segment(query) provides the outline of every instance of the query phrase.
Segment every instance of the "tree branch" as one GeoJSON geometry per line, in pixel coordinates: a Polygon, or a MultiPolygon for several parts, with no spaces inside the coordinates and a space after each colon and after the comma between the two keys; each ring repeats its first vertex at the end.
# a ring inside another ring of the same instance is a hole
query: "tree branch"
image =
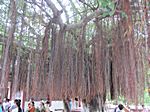
{"type": "Polygon", "coordinates": [[[69,23],[69,16],[66,10],[65,5],[64,7],[60,0],[57,0],[57,1],[62,8],[64,12],[66,17],[67,23],[69,23]]]}
{"type": "Polygon", "coordinates": [[[74,9],[75,9],[76,14],[79,14],[81,18],[82,16],[75,5],[72,0],[69,0],[71,5],[73,8],[74,9]]]}
{"type": "MultiPolygon", "coordinates": [[[[72,30],[77,28],[81,28],[82,26],[86,24],[93,19],[98,17],[104,13],[106,13],[109,11],[106,9],[100,9],[100,8],[97,10],[96,10],[89,15],[84,18],[78,23],[65,25],[62,20],[61,16],[60,16],[62,13],[62,11],[59,11],[51,0],[45,0],[45,1],[47,4],[51,9],[53,13],[52,23],[59,24],[61,28],[64,28],[66,30],[72,30]]],[[[105,17],[101,17],[98,19],[102,19],[105,17]]]]}
{"type": "Polygon", "coordinates": [[[45,12],[46,16],[47,16],[51,18],[50,14],[44,9],[34,0],[33,1],[33,3],[38,6],[41,10],[45,12]]]}
{"type": "Polygon", "coordinates": [[[61,17],[62,12],[62,11],[63,10],[59,11],[51,0],[45,0],[45,1],[47,4],[51,9],[53,13],[53,15],[52,22],[60,25],[61,29],[64,25],[61,17]]]}
{"type": "MultiPolygon", "coordinates": [[[[104,13],[108,12],[103,9],[100,10],[97,10],[93,12],[89,15],[81,20],[79,23],[66,25],[65,30],[72,30],[77,28],[81,28],[82,26],[86,24],[93,19],[96,18],[104,13]]],[[[103,18],[102,16],[101,18],[103,18]]]]}

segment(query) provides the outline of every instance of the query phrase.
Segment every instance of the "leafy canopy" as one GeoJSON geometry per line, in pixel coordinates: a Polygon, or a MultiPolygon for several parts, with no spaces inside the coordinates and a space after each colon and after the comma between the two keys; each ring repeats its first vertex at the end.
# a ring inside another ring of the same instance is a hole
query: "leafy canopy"
{"type": "Polygon", "coordinates": [[[115,3],[111,0],[99,0],[100,7],[106,9],[108,11],[104,13],[103,13],[102,17],[110,16],[114,15],[115,11],[115,3]]]}

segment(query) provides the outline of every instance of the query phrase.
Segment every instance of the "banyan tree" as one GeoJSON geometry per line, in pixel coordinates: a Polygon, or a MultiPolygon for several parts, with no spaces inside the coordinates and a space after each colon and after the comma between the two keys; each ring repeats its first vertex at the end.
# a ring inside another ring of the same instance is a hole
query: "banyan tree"
{"type": "Polygon", "coordinates": [[[148,62],[149,57],[150,37],[150,0],[61,0],[9,0],[2,0],[0,3],[0,10],[1,14],[0,19],[0,66],[1,64],[0,73],[0,91],[2,96],[7,96],[7,87],[10,87],[11,98],[17,91],[21,90],[26,93],[26,100],[32,97],[38,100],[39,99],[49,96],[51,100],[55,100],[64,99],[68,97],[73,98],[78,96],[82,99],[86,99],[87,102],[92,105],[92,101],[94,100],[98,102],[98,107],[101,111],[107,98],[116,99],[120,96],[124,97],[127,103],[135,103],[136,105],[144,102],[144,94],[143,94],[145,87],[150,87],[149,77],[146,72],[150,66],[148,62]]]}

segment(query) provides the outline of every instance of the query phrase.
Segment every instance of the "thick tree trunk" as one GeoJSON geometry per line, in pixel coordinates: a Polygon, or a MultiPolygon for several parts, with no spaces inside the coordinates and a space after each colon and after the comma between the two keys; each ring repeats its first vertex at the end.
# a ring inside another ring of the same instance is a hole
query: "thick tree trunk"
{"type": "Polygon", "coordinates": [[[54,82],[53,84],[54,80],[53,81],[54,77],[54,66],[53,62],[54,62],[55,53],[56,45],[55,47],[56,41],[56,33],[57,31],[56,26],[53,25],[52,27],[51,36],[51,47],[50,52],[51,50],[50,54],[49,65],[48,78],[48,82],[49,82],[47,86],[49,86],[48,91],[48,92],[50,96],[51,99],[54,95],[53,86],[54,82]]]}
{"type": "Polygon", "coordinates": [[[45,86],[48,86],[47,83],[48,65],[47,66],[48,58],[48,54],[49,50],[48,52],[49,45],[49,41],[50,33],[51,22],[49,23],[48,24],[45,29],[45,32],[44,37],[42,41],[42,48],[40,58],[41,56],[40,60],[41,58],[41,71],[40,76],[41,80],[40,84],[39,88],[40,86],[40,91],[42,91],[44,92],[39,92],[41,93],[41,97],[44,97],[43,94],[46,95],[49,93],[46,91],[43,91],[43,87],[44,88],[49,88],[45,86]]]}
{"type": "Polygon", "coordinates": [[[32,57],[31,59],[32,55],[32,52],[30,52],[28,62],[28,70],[27,68],[28,72],[27,75],[26,88],[26,99],[29,100],[30,96],[30,83],[31,85],[30,81],[31,77],[32,79],[31,74],[31,67],[32,57]]]}
{"type": "Polygon", "coordinates": [[[36,51],[35,49],[36,52],[35,57],[34,61],[35,59],[35,66],[36,66],[33,74],[34,74],[32,79],[31,79],[33,83],[32,86],[32,92],[31,96],[37,96],[37,98],[40,93],[38,92],[41,92],[37,90],[39,90],[39,82],[40,68],[40,45],[39,47],[40,43],[40,37],[37,37],[37,42],[36,51]]]}
{"type": "Polygon", "coordinates": [[[18,82],[22,82],[20,80],[22,79],[19,79],[19,71],[20,67],[21,53],[21,45],[23,34],[24,22],[24,18],[25,14],[26,4],[24,4],[22,17],[21,20],[22,25],[21,23],[21,29],[19,35],[20,39],[19,37],[19,45],[16,49],[17,51],[17,55],[15,65],[15,70],[14,79],[13,83],[14,81],[13,86],[14,89],[13,90],[13,97],[17,91],[19,91],[20,88],[19,87],[20,83],[18,82]]]}
{"type": "MultiPolygon", "coordinates": [[[[150,9],[148,0],[144,0],[144,9],[146,22],[147,36],[146,41],[147,39],[146,43],[147,41],[146,46],[147,44],[147,55],[149,56],[150,55],[150,51],[148,51],[148,48],[150,48],[150,24],[149,20],[150,16],[148,13],[150,9]]],[[[148,86],[148,89],[150,89],[150,76],[147,75],[146,77],[146,81],[148,86]]],[[[149,92],[149,97],[150,95],[150,90],[149,92]]],[[[150,60],[148,60],[149,61],[150,63],[150,60]]],[[[148,56],[148,58],[149,58],[149,57],[148,56]]],[[[149,64],[149,66],[150,66],[150,65],[149,64]]]]}
{"type": "Polygon", "coordinates": [[[13,86],[14,90],[13,88],[13,92],[12,96],[15,96],[16,93],[19,89],[19,76],[20,62],[20,51],[18,50],[20,50],[18,47],[17,52],[17,56],[15,64],[15,72],[14,77],[13,86]]]}
{"type": "Polygon", "coordinates": [[[132,14],[130,6],[130,2],[129,0],[126,0],[122,1],[122,3],[123,9],[127,15],[127,17],[122,19],[122,23],[124,30],[123,34],[125,34],[122,37],[124,44],[123,42],[124,51],[125,57],[126,55],[125,59],[128,63],[125,62],[125,66],[124,67],[126,68],[123,68],[127,71],[124,73],[128,76],[125,77],[125,87],[126,91],[125,95],[127,99],[128,102],[135,102],[137,105],[138,100],[137,95],[138,97],[137,92],[137,88],[136,84],[137,86],[136,78],[137,80],[136,74],[137,68],[136,70],[135,62],[136,58],[135,57],[135,53],[133,33],[132,17],[131,14],[132,14]],[[131,79],[136,79],[134,80],[131,79]]]}
{"type": "Polygon", "coordinates": [[[1,91],[3,96],[6,95],[6,90],[7,86],[8,78],[9,73],[8,72],[10,69],[10,65],[9,65],[10,63],[8,62],[9,56],[9,54],[13,40],[14,36],[16,21],[16,4],[15,0],[11,0],[10,3],[11,1],[11,21],[10,25],[11,24],[9,29],[7,41],[4,55],[4,59],[2,71],[1,85],[1,89],[2,88],[4,89],[0,90],[1,91]]]}

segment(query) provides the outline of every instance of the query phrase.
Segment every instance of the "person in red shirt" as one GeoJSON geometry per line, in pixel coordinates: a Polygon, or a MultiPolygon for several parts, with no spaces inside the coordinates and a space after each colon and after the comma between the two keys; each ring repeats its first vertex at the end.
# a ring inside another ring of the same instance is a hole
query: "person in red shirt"
{"type": "Polygon", "coordinates": [[[34,102],[30,102],[28,105],[28,112],[35,112],[34,102]]]}

